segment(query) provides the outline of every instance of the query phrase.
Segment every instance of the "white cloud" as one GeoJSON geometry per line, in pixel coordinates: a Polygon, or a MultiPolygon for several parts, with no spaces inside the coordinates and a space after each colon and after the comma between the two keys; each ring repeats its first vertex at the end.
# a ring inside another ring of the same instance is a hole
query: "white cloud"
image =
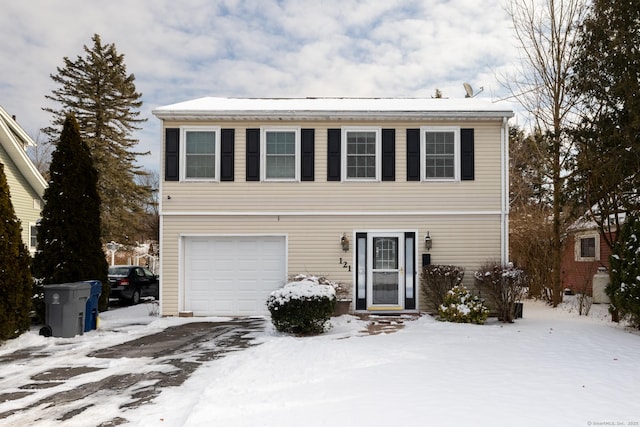
{"type": "Polygon", "coordinates": [[[140,140],[140,151],[152,150],[152,155],[140,159],[141,164],[151,169],[159,168],[160,124],[149,112],[155,107],[207,95],[228,96],[432,96],[437,88],[450,98],[463,96],[462,81],[468,81],[477,88],[485,86],[485,96],[506,96],[494,76],[509,68],[516,55],[509,21],[502,7],[493,0],[368,0],[279,0],[226,0],[138,1],[114,0],[100,3],[81,0],[31,0],[27,2],[7,2],[0,17],[0,35],[5,42],[0,45],[0,104],[12,114],[16,114],[20,123],[32,137],[37,138],[39,129],[47,125],[51,118],[41,110],[54,86],[50,78],[65,57],[83,56],[82,45],[91,45],[92,34],[99,33],[104,43],[114,43],[119,52],[124,54],[128,72],[136,74],[137,89],[143,93],[143,115],[149,119],[137,136],[140,140]]]}

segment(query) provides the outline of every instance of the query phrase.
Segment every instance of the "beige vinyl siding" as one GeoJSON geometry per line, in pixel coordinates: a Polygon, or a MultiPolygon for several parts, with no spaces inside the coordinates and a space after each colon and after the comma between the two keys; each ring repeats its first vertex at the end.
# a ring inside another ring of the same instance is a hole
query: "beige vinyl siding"
{"type": "Polygon", "coordinates": [[[164,127],[211,125],[235,129],[235,182],[163,182],[163,212],[169,214],[173,212],[229,213],[261,211],[288,212],[309,211],[320,212],[373,210],[390,212],[399,211],[499,211],[501,206],[500,145],[501,120],[488,121],[465,121],[459,122],[427,121],[405,122],[284,122],[277,125],[315,129],[315,182],[245,182],[245,147],[246,129],[264,126],[275,126],[273,122],[240,121],[236,122],[165,122],[164,127]],[[327,182],[327,129],[344,126],[368,126],[396,129],[396,155],[395,182],[327,182]],[[475,129],[475,180],[452,182],[406,182],[406,128],[421,128],[421,126],[456,126],[475,129]]]}
{"type": "MultiPolygon", "coordinates": [[[[237,119],[232,121],[164,121],[164,128],[178,128],[182,126],[215,126],[235,129],[234,182],[188,182],[162,181],[161,220],[161,258],[162,314],[175,316],[185,305],[181,302],[184,270],[181,244],[185,236],[208,235],[285,235],[287,244],[287,268],[289,276],[301,273],[322,275],[353,288],[355,232],[389,231],[398,232],[416,232],[416,267],[421,267],[424,250],[424,236],[428,230],[433,240],[433,248],[430,252],[432,264],[456,264],[466,269],[465,285],[473,287],[473,271],[488,260],[500,260],[502,221],[501,143],[502,119],[449,121],[440,120],[392,121],[259,121],[237,119]],[[246,129],[276,126],[315,129],[314,182],[246,182],[246,129]],[[346,126],[368,126],[384,129],[395,129],[395,181],[373,182],[327,182],[327,130],[346,126]],[[438,182],[406,181],[406,130],[420,128],[424,126],[451,126],[474,129],[474,181],[438,182]],[[342,251],[339,239],[344,232],[351,239],[349,252],[342,251]]],[[[417,288],[416,292],[420,309],[427,308],[417,288]]]]}
{"type": "MultiPolygon", "coordinates": [[[[353,287],[355,232],[387,231],[416,232],[417,248],[417,266],[422,266],[422,254],[426,252],[424,248],[424,236],[428,230],[433,240],[433,247],[430,252],[432,264],[456,264],[466,268],[465,284],[473,285],[473,271],[486,261],[500,259],[500,215],[390,215],[383,216],[361,215],[325,215],[303,216],[292,215],[236,216],[163,216],[161,264],[162,294],[162,315],[176,315],[182,307],[179,302],[180,288],[185,286],[181,278],[183,258],[181,244],[184,235],[275,235],[286,236],[288,255],[288,276],[303,273],[323,275],[333,280],[345,283],[349,288],[353,287]],[[350,240],[350,250],[344,253],[340,244],[340,237],[345,232],[350,240]],[[340,259],[347,262],[351,272],[340,263],[340,259]]],[[[420,307],[424,308],[418,291],[420,307]]]]}
{"type": "Polygon", "coordinates": [[[0,161],[4,166],[4,170],[9,188],[12,204],[17,217],[21,221],[22,231],[21,236],[24,244],[29,248],[29,232],[30,224],[35,224],[40,217],[42,202],[41,198],[31,187],[9,156],[0,144],[0,161]]]}

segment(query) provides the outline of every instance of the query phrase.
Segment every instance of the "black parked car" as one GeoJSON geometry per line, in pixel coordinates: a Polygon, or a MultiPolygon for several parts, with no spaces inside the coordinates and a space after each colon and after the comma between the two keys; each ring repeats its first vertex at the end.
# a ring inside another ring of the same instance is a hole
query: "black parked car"
{"type": "Polygon", "coordinates": [[[117,298],[130,304],[139,304],[141,297],[150,296],[159,299],[159,277],[144,267],[132,265],[118,265],[109,267],[108,276],[110,288],[110,297],[117,298]]]}

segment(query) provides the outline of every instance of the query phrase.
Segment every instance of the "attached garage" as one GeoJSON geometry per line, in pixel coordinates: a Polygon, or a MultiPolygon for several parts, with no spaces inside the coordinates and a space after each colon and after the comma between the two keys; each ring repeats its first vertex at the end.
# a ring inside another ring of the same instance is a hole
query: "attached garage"
{"type": "Polygon", "coordinates": [[[184,288],[183,298],[185,311],[191,311],[196,316],[241,316],[268,315],[265,302],[270,292],[282,286],[287,279],[286,250],[286,236],[190,236],[183,238],[184,268],[184,288]]]}

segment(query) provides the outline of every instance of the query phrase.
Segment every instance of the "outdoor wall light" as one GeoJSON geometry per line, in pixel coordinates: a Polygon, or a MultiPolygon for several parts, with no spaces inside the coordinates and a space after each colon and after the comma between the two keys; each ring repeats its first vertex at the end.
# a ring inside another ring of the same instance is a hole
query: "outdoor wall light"
{"type": "Polygon", "coordinates": [[[425,243],[425,247],[428,251],[429,250],[432,248],[432,239],[429,233],[429,231],[427,231],[427,234],[426,234],[424,239],[425,243]]]}
{"type": "Polygon", "coordinates": [[[340,243],[342,247],[342,250],[346,252],[349,250],[349,240],[346,234],[344,232],[340,238],[340,243]]]}

